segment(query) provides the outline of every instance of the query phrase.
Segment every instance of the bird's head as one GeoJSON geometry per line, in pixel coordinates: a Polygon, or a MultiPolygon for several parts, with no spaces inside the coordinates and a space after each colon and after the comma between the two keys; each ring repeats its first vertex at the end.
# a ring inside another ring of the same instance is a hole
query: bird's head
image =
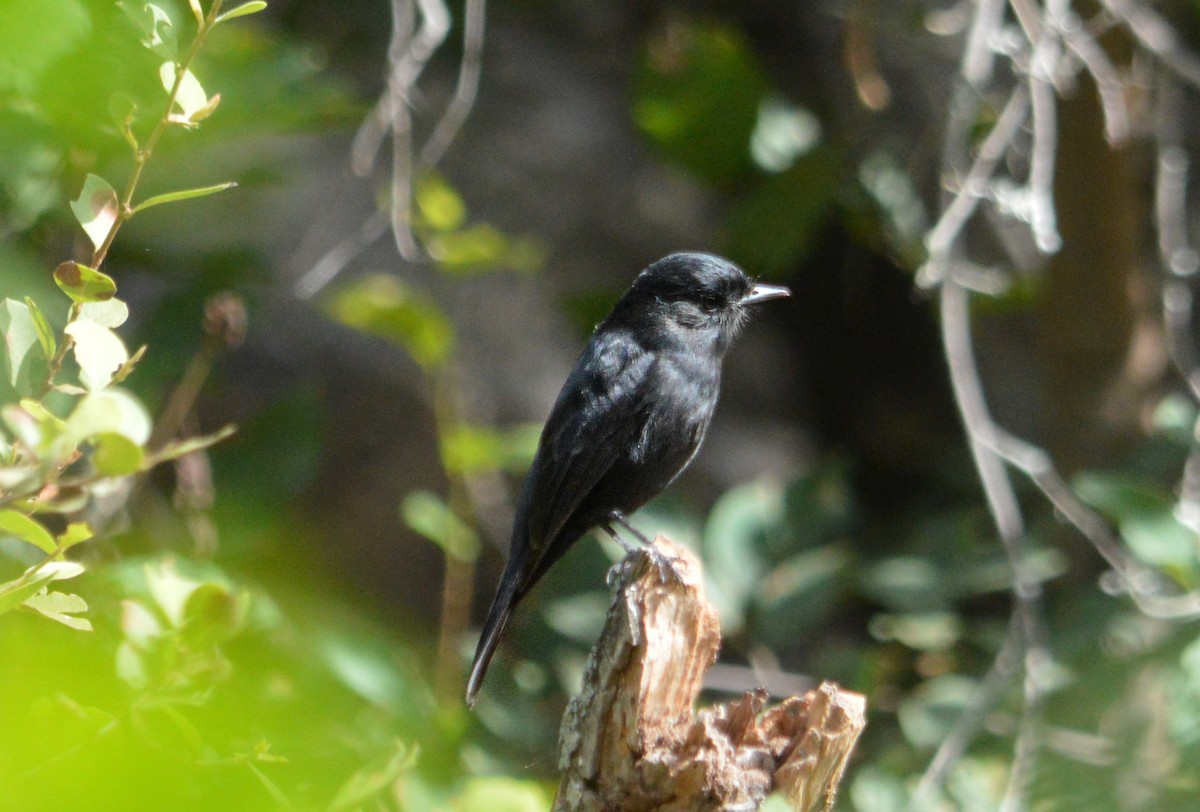
{"type": "Polygon", "coordinates": [[[709,335],[723,349],[736,335],[753,305],[767,300],[790,296],[790,291],[784,287],[757,283],[746,275],[738,266],[716,255],[696,252],[682,252],[666,256],[643,270],[621,302],[642,317],[648,317],[669,329],[709,335]]]}

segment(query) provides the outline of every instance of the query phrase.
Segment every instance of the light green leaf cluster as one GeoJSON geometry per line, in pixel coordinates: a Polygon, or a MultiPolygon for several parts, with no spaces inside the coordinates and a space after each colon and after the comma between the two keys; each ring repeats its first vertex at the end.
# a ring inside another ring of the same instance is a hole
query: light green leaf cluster
{"type": "Polygon", "coordinates": [[[442,271],[457,275],[470,275],[502,270],[531,273],[540,269],[545,260],[545,250],[535,241],[525,237],[508,235],[487,223],[467,224],[467,212],[465,204],[455,189],[436,173],[427,173],[415,185],[414,198],[416,205],[414,227],[422,237],[426,249],[442,271]]]}
{"type": "Polygon", "coordinates": [[[327,305],[329,313],[339,321],[364,332],[385,338],[405,348],[417,363],[426,368],[438,368],[447,361],[454,347],[454,332],[449,320],[436,303],[392,275],[377,274],[365,277],[339,290],[327,305]]]}
{"type": "MultiPolygon", "coordinates": [[[[214,194],[235,184],[223,183],[152,196],[134,207],[131,201],[142,169],[164,127],[173,124],[192,128],[215,111],[220,96],[209,97],[188,66],[209,30],[220,23],[259,12],[267,4],[252,1],[218,15],[220,3],[210,5],[207,14],[198,0],[188,2],[199,23],[194,43],[180,63],[179,41],[170,14],[159,5],[139,0],[123,0],[117,4],[140,31],[142,45],[164,60],[160,75],[169,106],[144,144],[135,133],[139,107],[124,94],[114,94],[109,106],[114,122],[134,153],[137,166],[123,195],[101,176],[89,173],[70,209],[95,251],[88,262],[65,260],[54,269],[52,279],[71,302],[65,324],[57,334],[50,320],[32,298],[0,300],[0,522],[0,535],[34,548],[43,558],[13,579],[0,582],[0,613],[22,606],[75,629],[90,629],[83,598],[49,590],[49,582],[80,574],[82,566],[62,560],[68,548],[94,535],[86,524],[72,522],[62,534],[51,534],[41,516],[76,514],[102,491],[112,492],[117,479],[141,472],[158,463],[194,452],[228,436],[231,430],[151,448],[152,418],[135,395],[117,387],[134,369],[146,348],[131,354],[116,331],[129,317],[128,305],[116,298],[117,282],[100,268],[122,223],[146,208],[214,194]],[[74,359],[74,380],[63,379],[66,360],[74,359]]],[[[216,612],[223,599],[203,589],[205,607],[216,612]]],[[[169,582],[165,574],[153,583],[169,582]]]]}
{"type": "Polygon", "coordinates": [[[124,638],[117,651],[117,671],[120,678],[136,688],[156,690],[163,693],[163,699],[180,699],[208,689],[213,682],[221,680],[228,671],[228,663],[217,645],[240,633],[248,621],[251,600],[248,592],[234,589],[222,579],[186,576],[171,559],[143,566],[139,575],[146,594],[143,598],[128,598],[122,602],[121,626],[124,638]]]}
{"type": "Polygon", "coordinates": [[[461,561],[473,561],[479,556],[480,541],[477,533],[451,510],[439,496],[427,491],[414,491],[405,496],[401,504],[401,515],[407,525],[415,531],[444,549],[447,555],[461,561]]]}

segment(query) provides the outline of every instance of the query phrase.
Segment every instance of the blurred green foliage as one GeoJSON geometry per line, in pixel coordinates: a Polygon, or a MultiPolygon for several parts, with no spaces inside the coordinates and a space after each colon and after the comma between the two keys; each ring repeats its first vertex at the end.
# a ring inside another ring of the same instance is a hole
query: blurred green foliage
{"type": "MultiPolygon", "coordinates": [[[[6,228],[31,238],[6,257],[0,331],[5,338],[0,401],[0,711],[6,722],[0,754],[2,809],[222,809],[545,808],[545,790],[532,781],[467,779],[460,761],[466,710],[438,706],[421,665],[419,638],[410,647],[349,611],[348,601],[319,586],[297,587],[307,576],[301,566],[272,568],[273,578],[288,572],[287,607],[248,577],[169,553],[185,536],[185,523],[134,509],[125,525],[126,503],[149,486],[143,473],[163,461],[194,459],[230,431],[171,443],[155,438],[178,390],[157,420],[134,392],[119,387],[146,351],[129,352],[118,333],[131,311],[117,296],[123,275],[100,269],[121,225],[148,209],[216,194],[233,185],[222,182],[134,197],[142,168],[167,128],[194,129],[218,112],[221,95],[206,90],[209,62],[193,73],[190,61],[209,31],[266,8],[262,2],[153,4],[132,0],[118,4],[73,2],[5,8],[0,38],[11,43],[0,63],[0,85],[5,91],[0,137],[14,146],[1,179],[6,228]],[[35,236],[70,208],[92,259],[45,265],[35,236]],[[62,80],[90,49],[122,67],[65,88],[62,80]],[[132,178],[114,186],[99,173],[120,178],[122,149],[134,150],[132,178]],[[76,558],[74,548],[85,543],[106,553],[76,558]],[[112,557],[119,547],[155,553],[112,557]]],[[[252,567],[267,550],[285,557],[300,528],[276,507],[312,480],[304,448],[317,430],[282,398],[281,407],[244,427],[258,454],[246,471],[221,461],[222,484],[244,485],[243,498],[225,502],[211,514],[225,525],[233,560],[252,567]],[[286,449],[265,479],[273,438],[285,431],[286,449]]],[[[278,131],[321,115],[319,100],[274,92],[299,74],[292,46],[244,32],[228,43],[212,38],[212,66],[226,59],[256,78],[233,85],[259,89],[256,129],[278,131]]],[[[421,301],[406,307],[404,292],[383,282],[340,300],[340,315],[396,338],[431,368],[443,362],[452,348],[450,326],[421,301]]],[[[530,244],[441,221],[448,266],[465,271],[498,260],[497,250],[528,268],[538,260],[530,244]]],[[[460,469],[520,465],[528,439],[465,426],[448,441],[447,455],[460,469]]],[[[167,386],[203,357],[154,362],[167,386]]],[[[413,506],[413,522],[430,525],[430,509],[413,506]]],[[[343,111],[360,105],[334,94],[343,111]]],[[[201,342],[226,339],[211,331],[201,342]]]]}
{"type": "MultiPolygon", "coordinates": [[[[248,17],[263,4],[240,5],[247,18],[222,25],[184,74],[170,68],[196,32],[193,2],[0,1],[0,335],[0,720],[0,809],[286,809],[539,810],[549,806],[558,716],[602,621],[608,597],[598,573],[620,553],[605,543],[578,545],[525,605],[473,717],[432,678],[433,629],[381,626],[309,556],[342,540],[321,538],[292,504],[314,490],[326,421],[311,387],[271,393],[241,424],[235,446],[212,449],[216,504],[172,510],[148,472],[157,463],[191,459],[227,433],[172,445],[150,443],[171,392],[206,341],[197,314],[207,294],[232,283],[253,294],[255,247],[187,246],[178,232],[186,208],[229,199],[221,150],[237,139],[351,123],[368,105],[325,71],[321,54],[248,17]],[[156,208],[129,239],[153,251],[169,290],[155,308],[132,314],[122,299],[126,268],[95,261],[120,218],[156,208]],[[135,145],[150,137],[177,77],[181,93],[143,191],[121,208],[135,145]],[[209,520],[222,541],[215,561],[197,544],[196,520],[209,520]],[[131,318],[150,345],[145,355],[125,345],[131,318]]],[[[902,811],[936,748],[973,703],[1006,632],[1012,576],[977,494],[952,461],[939,468],[934,493],[881,517],[864,503],[853,457],[832,455],[801,475],[737,484],[704,509],[669,495],[637,518],[647,531],[664,530],[700,551],[726,636],[725,660],[833,678],[868,695],[872,717],[839,803],[862,812],[902,811]]],[[[660,154],[728,200],[722,245],[754,274],[786,275],[809,259],[833,226],[915,268],[927,222],[903,160],[880,151],[856,157],[774,87],[748,40],[729,25],[680,17],[647,41],[635,67],[631,119],[660,154]]],[[[1045,747],[1032,790],[1040,810],[1200,810],[1200,642],[1194,626],[1149,618],[1099,588],[1070,552],[1078,542],[1045,510],[1034,510],[1025,572],[1046,590],[1052,660],[1036,672],[1048,692],[1045,747]]],[[[343,282],[322,303],[331,319],[403,349],[424,372],[445,488],[431,482],[401,499],[395,519],[439,547],[449,568],[472,565],[482,549],[470,502],[472,478],[521,473],[536,447],[538,425],[486,426],[462,413],[454,378],[460,332],[432,284],[392,275],[366,275],[343,282]]],[[[1166,399],[1156,413],[1158,430],[1128,463],[1077,477],[1077,491],[1112,522],[1133,555],[1188,589],[1200,578],[1200,543],[1177,509],[1173,480],[1191,446],[1195,412],[1187,400],[1166,399]]],[[[546,256],[537,241],[472,220],[466,202],[444,177],[416,178],[414,227],[440,283],[470,285],[481,273],[536,273],[546,256]]],[[[1007,686],[967,755],[953,766],[935,809],[994,810],[1005,787],[1021,687],[1007,686]]],[[[264,160],[236,175],[242,189],[272,182],[278,170],[264,160]]],[[[612,301],[607,293],[575,304],[588,328],[612,301]]],[[[1027,307],[1027,290],[1004,306],[1027,307]]]]}

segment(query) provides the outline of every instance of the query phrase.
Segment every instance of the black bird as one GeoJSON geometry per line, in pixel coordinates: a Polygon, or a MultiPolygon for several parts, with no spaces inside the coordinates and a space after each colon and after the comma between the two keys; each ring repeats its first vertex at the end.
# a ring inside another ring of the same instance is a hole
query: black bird
{"type": "Polygon", "coordinates": [[[625,517],[659,494],[688,464],[701,444],[717,402],[723,357],[754,303],[791,295],[787,288],[755,283],[739,268],[725,259],[706,253],[676,253],[657,261],[642,271],[595,331],[563,387],[544,428],[517,507],[508,560],[484,624],[466,693],[467,705],[473,705],[492,655],[516,604],[580,536],[598,525],[629,549],[612,527],[618,524],[646,542],[625,517]]]}

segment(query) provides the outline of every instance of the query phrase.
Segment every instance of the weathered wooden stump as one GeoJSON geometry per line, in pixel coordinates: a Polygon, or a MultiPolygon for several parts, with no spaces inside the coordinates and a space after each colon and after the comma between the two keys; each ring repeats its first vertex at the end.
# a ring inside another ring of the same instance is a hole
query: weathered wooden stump
{"type": "Polygon", "coordinates": [[[628,557],[616,570],[617,590],[603,632],[587,663],[582,691],[567,707],[560,733],[560,768],[563,772],[554,807],[555,812],[695,812],[702,810],[755,810],[773,791],[781,794],[800,812],[831,809],[846,764],[865,723],[865,698],[827,682],[802,697],[792,697],[765,710],[766,692],[749,691],[739,700],[693,712],[704,674],[716,659],[721,640],[717,611],[705,600],[700,564],[692,553],[661,536],[654,541],[657,550],[675,562],[675,575],[660,573],[648,551],[628,557]]]}

